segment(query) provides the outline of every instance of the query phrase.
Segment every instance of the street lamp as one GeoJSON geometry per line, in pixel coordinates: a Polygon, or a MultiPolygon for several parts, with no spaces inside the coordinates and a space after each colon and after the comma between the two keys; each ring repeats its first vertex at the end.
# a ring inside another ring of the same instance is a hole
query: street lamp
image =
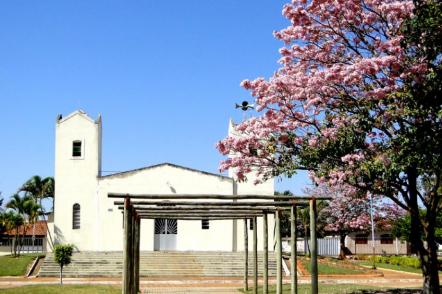
{"type": "Polygon", "coordinates": [[[370,212],[371,222],[372,240],[372,244],[373,258],[373,262],[372,269],[376,269],[375,256],[375,244],[374,231],[375,233],[374,226],[374,219],[373,215],[374,211],[373,204],[373,197],[371,193],[369,192],[368,192],[370,196],[370,212]]]}

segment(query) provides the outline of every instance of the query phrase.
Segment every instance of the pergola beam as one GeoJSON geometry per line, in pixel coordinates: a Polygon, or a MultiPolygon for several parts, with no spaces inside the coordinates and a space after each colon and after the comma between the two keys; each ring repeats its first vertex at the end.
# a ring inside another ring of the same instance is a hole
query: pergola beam
{"type": "MultiPolygon", "coordinates": [[[[243,210],[252,211],[275,211],[276,209],[283,210],[290,210],[290,207],[276,208],[272,206],[251,207],[245,206],[234,206],[232,207],[227,205],[221,206],[159,206],[153,207],[139,206],[135,205],[137,206],[133,206],[135,210],[140,211],[167,211],[178,210],[182,211],[191,210],[222,210],[235,211],[239,210],[239,211],[243,210]]],[[[123,210],[125,206],[119,206],[118,209],[123,210]]]]}
{"type": "Polygon", "coordinates": [[[251,211],[243,209],[244,210],[237,210],[219,209],[213,210],[205,209],[207,210],[201,209],[193,209],[189,210],[185,209],[154,209],[142,210],[138,210],[135,208],[133,209],[139,213],[149,213],[168,214],[166,213],[173,214],[177,213],[184,214],[200,214],[198,213],[205,214],[227,213],[236,214],[263,214],[263,210],[255,210],[251,211]]]}
{"type": "Polygon", "coordinates": [[[252,218],[255,216],[259,217],[263,215],[261,214],[209,214],[177,214],[170,216],[170,214],[155,214],[151,213],[153,214],[140,214],[138,215],[142,218],[157,218],[178,219],[182,219],[187,217],[194,218],[207,219],[213,217],[219,217],[230,218],[234,217],[241,218],[252,218]]]}
{"type": "MultiPolygon", "coordinates": [[[[256,201],[243,201],[241,202],[223,201],[170,201],[166,200],[146,201],[135,200],[131,201],[132,204],[138,206],[161,206],[159,207],[168,206],[173,206],[177,205],[186,206],[227,206],[234,207],[238,206],[257,207],[265,206],[268,207],[289,207],[295,204],[298,206],[307,206],[309,205],[308,201],[303,200],[299,201],[297,199],[293,199],[289,201],[276,201],[272,202],[256,201]]],[[[114,201],[114,205],[124,205],[124,201],[114,201]]]]}
{"type": "Polygon", "coordinates": [[[252,216],[222,216],[208,217],[200,216],[202,217],[194,216],[178,217],[178,218],[159,216],[146,215],[142,216],[140,215],[141,220],[142,219],[156,219],[161,218],[174,219],[188,221],[195,221],[208,220],[210,221],[227,220],[250,219],[254,217],[252,216]]]}
{"type": "MultiPolygon", "coordinates": [[[[294,196],[272,195],[230,195],[208,194],[135,194],[113,193],[109,193],[107,198],[119,198],[142,199],[152,199],[156,200],[165,199],[171,199],[175,200],[184,199],[209,199],[232,200],[287,200],[309,200],[313,197],[309,196],[294,196]]],[[[325,199],[323,200],[331,199],[331,197],[321,197],[315,199],[325,199]]]]}

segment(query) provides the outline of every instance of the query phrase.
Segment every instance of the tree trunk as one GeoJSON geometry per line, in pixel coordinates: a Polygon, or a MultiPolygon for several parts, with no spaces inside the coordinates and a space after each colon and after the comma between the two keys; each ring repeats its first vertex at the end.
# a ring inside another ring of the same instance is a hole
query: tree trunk
{"type": "MultiPolygon", "coordinates": [[[[424,293],[440,293],[440,282],[438,272],[438,261],[437,252],[438,246],[435,240],[434,235],[435,227],[434,229],[434,225],[431,229],[433,234],[427,234],[426,238],[427,242],[428,253],[428,257],[424,256],[424,260],[427,262],[423,262],[421,257],[422,270],[424,275],[424,293]]],[[[428,227],[429,232],[431,227],[428,227]]]]}
{"type": "Polygon", "coordinates": [[[16,255],[16,236],[14,236],[13,240],[12,238],[11,251],[11,255],[15,257],[16,255]]]}
{"type": "Polygon", "coordinates": [[[34,252],[35,240],[35,222],[33,222],[32,238],[32,249],[34,252]]]}
{"type": "Polygon", "coordinates": [[[436,215],[434,215],[430,209],[427,209],[427,213],[424,219],[421,218],[417,198],[417,174],[415,169],[411,168],[407,171],[409,186],[409,201],[408,205],[410,209],[411,227],[411,233],[410,240],[416,250],[419,259],[422,267],[422,271],[424,279],[423,288],[423,294],[440,294],[440,284],[438,272],[437,245],[435,239],[435,233],[436,215]],[[427,249],[424,245],[423,237],[425,237],[427,244],[427,249]]]}
{"type": "Polygon", "coordinates": [[[309,226],[304,225],[304,237],[306,241],[308,256],[312,256],[311,255],[310,249],[309,242],[308,227],[309,226]]]}
{"type": "Polygon", "coordinates": [[[18,227],[16,227],[16,233],[14,239],[14,246],[13,244],[14,250],[14,255],[16,258],[17,254],[17,249],[19,241],[18,227]]]}
{"type": "Polygon", "coordinates": [[[60,283],[62,286],[63,282],[63,272],[62,274],[63,270],[63,266],[60,266],[60,283]]]}
{"type": "Polygon", "coordinates": [[[346,248],[345,245],[345,240],[346,234],[342,232],[340,232],[340,248],[339,259],[344,260],[346,256],[345,249],[346,248]]]}
{"type": "Polygon", "coordinates": [[[21,238],[21,242],[18,242],[21,244],[19,244],[20,246],[18,250],[18,254],[20,257],[21,250],[22,250],[24,246],[26,233],[27,231],[27,227],[25,223],[23,225],[23,233],[21,238]]]}

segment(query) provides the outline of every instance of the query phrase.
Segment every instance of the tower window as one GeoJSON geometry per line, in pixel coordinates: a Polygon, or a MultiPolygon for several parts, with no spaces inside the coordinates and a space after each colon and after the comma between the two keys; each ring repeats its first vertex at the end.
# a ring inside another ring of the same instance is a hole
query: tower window
{"type": "Polygon", "coordinates": [[[252,230],[254,229],[254,223],[253,219],[249,219],[249,229],[252,230]]]}
{"type": "Polygon", "coordinates": [[[201,225],[202,223],[202,229],[204,230],[208,230],[210,226],[209,224],[209,220],[207,219],[203,219],[201,225]]]}
{"type": "Polygon", "coordinates": [[[72,156],[75,157],[81,157],[82,155],[82,142],[80,141],[73,141],[72,156]]]}
{"type": "Polygon", "coordinates": [[[80,205],[77,203],[73,205],[73,223],[72,228],[75,229],[80,229],[80,205]]]}

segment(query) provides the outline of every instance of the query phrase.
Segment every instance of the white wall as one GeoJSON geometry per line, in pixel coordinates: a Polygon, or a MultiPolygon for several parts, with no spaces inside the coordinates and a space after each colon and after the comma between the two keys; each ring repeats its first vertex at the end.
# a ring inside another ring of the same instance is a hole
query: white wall
{"type": "MultiPolygon", "coordinates": [[[[100,178],[98,188],[101,205],[100,216],[102,226],[100,234],[100,240],[108,240],[101,243],[103,247],[94,250],[122,250],[122,217],[121,213],[114,204],[115,199],[106,198],[108,193],[155,194],[232,194],[232,179],[187,170],[170,165],[162,165],[152,168],[100,178]]],[[[186,221],[178,220],[177,250],[232,250],[232,221],[210,221],[210,230],[202,230],[200,221],[186,221]]],[[[153,250],[154,225],[152,220],[143,220],[141,227],[141,250],[153,250]]]]}
{"type": "Polygon", "coordinates": [[[94,121],[81,111],[77,111],[67,117],[57,121],[56,126],[55,167],[55,187],[54,210],[54,238],[55,243],[73,243],[77,248],[81,250],[94,247],[96,240],[95,238],[98,228],[97,218],[94,217],[97,213],[98,200],[96,191],[97,183],[97,177],[99,173],[101,153],[99,140],[101,139],[101,123],[94,121]],[[75,203],[80,203],[81,229],[77,230],[72,230],[72,208],[75,203]],[[77,158],[72,156],[72,142],[79,139],[82,143],[82,156],[77,158]]]}

